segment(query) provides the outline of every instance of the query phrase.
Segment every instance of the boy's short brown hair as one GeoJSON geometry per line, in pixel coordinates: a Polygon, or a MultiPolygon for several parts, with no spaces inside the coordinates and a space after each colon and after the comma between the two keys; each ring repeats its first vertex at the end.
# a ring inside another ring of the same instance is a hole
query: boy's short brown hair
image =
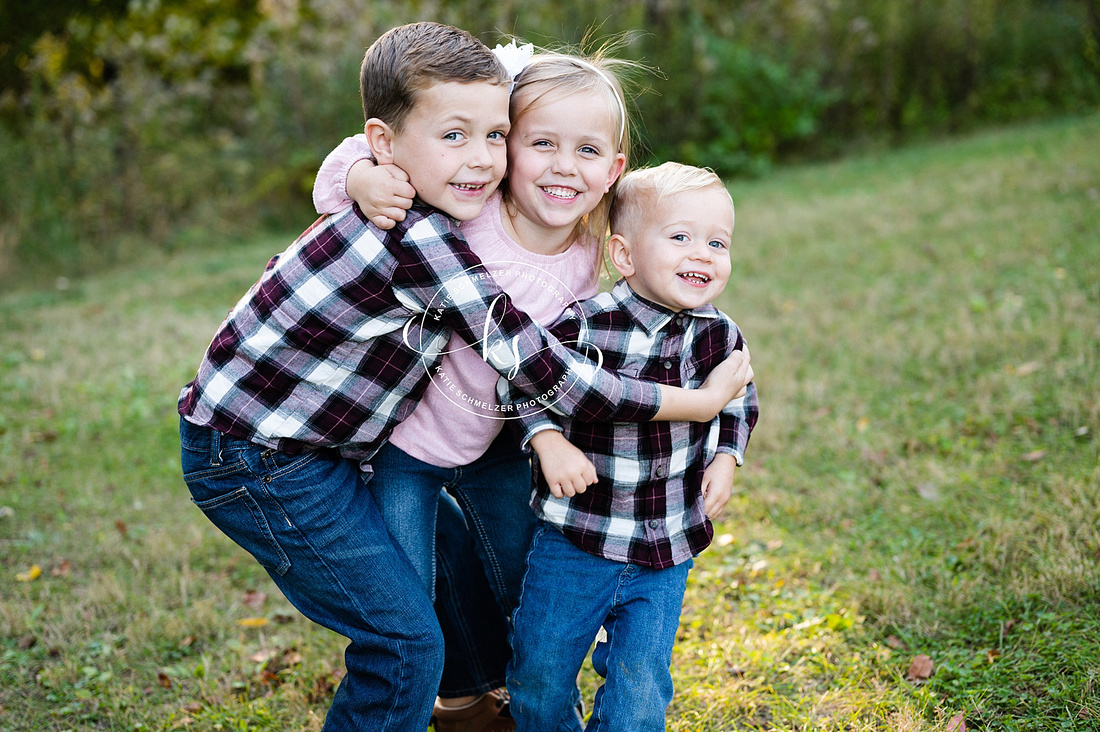
{"type": "Polygon", "coordinates": [[[394,28],[379,37],[366,52],[361,69],[361,92],[365,119],[378,118],[395,130],[399,129],[417,102],[417,93],[434,83],[486,81],[499,84],[508,84],[512,79],[496,56],[479,40],[467,32],[454,27],[432,22],[419,22],[394,28]]]}
{"type": "MultiPolygon", "coordinates": [[[[663,198],[680,193],[716,187],[729,194],[722,180],[713,170],[671,162],[667,162],[652,168],[643,168],[628,172],[620,180],[610,215],[610,230],[612,234],[624,234],[626,230],[646,220],[647,213],[655,208],[663,198]]],[[[729,204],[733,206],[732,197],[729,204]]]]}

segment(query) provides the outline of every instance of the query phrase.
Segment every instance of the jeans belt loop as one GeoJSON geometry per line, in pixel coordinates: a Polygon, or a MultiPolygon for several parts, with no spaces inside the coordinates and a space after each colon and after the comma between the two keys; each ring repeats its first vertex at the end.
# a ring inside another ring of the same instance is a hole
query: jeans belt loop
{"type": "Polygon", "coordinates": [[[210,455],[211,465],[215,467],[222,465],[221,444],[221,433],[217,430],[213,428],[208,428],[211,436],[210,447],[210,455]]]}

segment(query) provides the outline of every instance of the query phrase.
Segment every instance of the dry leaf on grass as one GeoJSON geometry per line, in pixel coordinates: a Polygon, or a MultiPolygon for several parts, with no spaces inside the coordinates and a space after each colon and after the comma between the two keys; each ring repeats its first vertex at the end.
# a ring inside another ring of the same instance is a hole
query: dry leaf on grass
{"type": "Polygon", "coordinates": [[[912,682],[918,683],[922,683],[928,680],[934,672],[934,664],[932,658],[925,654],[921,654],[914,657],[908,672],[907,679],[912,682]]]}
{"type": "Polygon", "coordinates": [[[965,713],[958,713],[950,719],[946,728],[946,732],[966,732],[967,728],[965,720],[965,713]]]}
{"type": "Polygon", "coordinates": [[[254,590],[249,590],[245,592],[242,602],[244,605],[254,609],[258,609],[264,605],[268,597],[266,593],[254,590]]]}
{"type": "Polygon", "coordinates": [[[20,572],[15,575],[18,582],[30,582],[38,579],[42,573],[41,567],[35,563],[24,572],[20,572]]]}
{"type": "Polygon", "coordinates": [[[240,626],[250,628],[256,628],[266,626],[269,622],[266,618],[258,617],[241,618],[236,622],[240,626]]]}

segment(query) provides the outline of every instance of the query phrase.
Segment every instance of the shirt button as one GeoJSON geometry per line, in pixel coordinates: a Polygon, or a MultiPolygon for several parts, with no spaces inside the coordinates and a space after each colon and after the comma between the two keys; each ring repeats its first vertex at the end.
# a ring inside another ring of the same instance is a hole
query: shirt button
{"type": "Polygon", "coordinates": [[[648,524],[651,529],[657,529],[659,526],[659,521],[655,520],[649,520],[648,524]]]}
{"type": "Polygon", "coordinates": [[[663,362],[663,367],[666,369],[671,369],[673,365],[672,361],[667,359],[663,362]]]}
{"type": "Polygon", "coordinates": [[[666,476],[667,472],[666,468],[663,466],[658,466],[655,473],[658,478],[662,478],[666,476]]]}

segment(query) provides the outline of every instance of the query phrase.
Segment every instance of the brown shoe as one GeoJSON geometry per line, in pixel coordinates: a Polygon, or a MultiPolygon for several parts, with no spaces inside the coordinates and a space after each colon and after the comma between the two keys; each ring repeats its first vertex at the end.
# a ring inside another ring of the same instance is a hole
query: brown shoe
{"type": "Polygon", "coordinates": [[[456,708],[441,706],[437,700],[435,704],[431,721],[435,732],[514,732],[515,724],[509,713],[507,693],[501,689],[489,692],[465,706],[456,708]]]}

